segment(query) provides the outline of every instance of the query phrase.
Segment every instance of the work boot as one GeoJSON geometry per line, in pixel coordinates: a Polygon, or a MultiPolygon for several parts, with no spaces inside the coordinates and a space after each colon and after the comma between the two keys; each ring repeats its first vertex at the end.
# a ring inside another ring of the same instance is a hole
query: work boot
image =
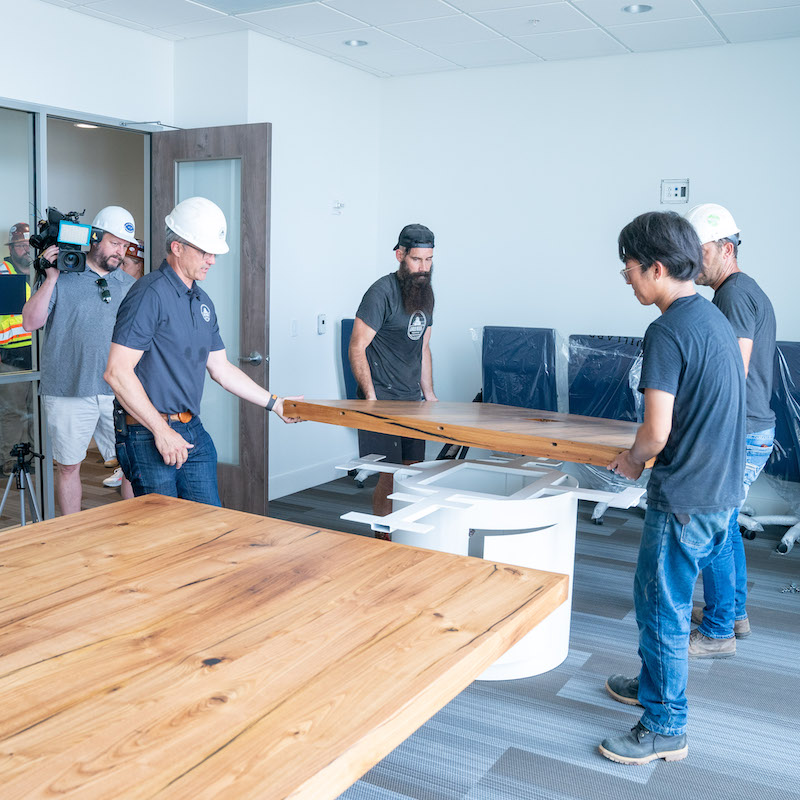
{"type": "Polygon", "coordinates": [[[599,748],[600,753],[607,758],[618,763],[633,765],[642,765],[661,757],[666,761],[675,761],[684,759],[688,754],[687,734],[671,736],[662,735],[648,730],[641,722],[637,723],[628,734],[616,738],[603,740],[599,748]]]}
{"type": "Polygon", "coordinates": [[[736,639],[733,637],[723,639],[708,637],[701,633],[699,629],[695,629],[690,632],[688,654],[690,658],[728,658],[734,656],[736,652],[736,639]]]}
{"type": "Polygon", "coordinates": [[[642,706],[638,700],[639,678],[628,678],[622,675],[617,674],[609,677],[605,683],[605,687],[608,693],[617,701],[625,704],[642,706]]]}
{"type": "MultiPolygon", "coordinates": [[[[734,621],[734,634],[737,639],[747,638],[751,633],[749,618],[746,617],[742,619],[734,621]]],[[[699,605],[695,605],[692,610],[691,617],[691,623],[698,625],[702,623],[704,612],[703,607],[699,605]]]]}

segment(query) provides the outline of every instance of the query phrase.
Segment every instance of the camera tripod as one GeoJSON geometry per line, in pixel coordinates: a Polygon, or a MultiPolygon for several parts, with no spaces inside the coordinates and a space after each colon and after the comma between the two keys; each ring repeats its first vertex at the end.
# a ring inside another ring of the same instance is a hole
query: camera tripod
{"type": "Polygon", "coordinates": [[[2,501],[0,505],[0,515],[2,515],[12,484],[12,480],[16,479],[16,487],[19,493],[20,513],[20,524],[24,526],[26,522],[26,515],[25,494],[26,490],[33,514],[33,522],[41,522],[41,517],[31,482],[29,466],[35,456],[43,461],[44,455],[33,452],[29,443],[18,443],[11,448],[10,455],[16,458],[16,462],[8,479],[2,501]]]}

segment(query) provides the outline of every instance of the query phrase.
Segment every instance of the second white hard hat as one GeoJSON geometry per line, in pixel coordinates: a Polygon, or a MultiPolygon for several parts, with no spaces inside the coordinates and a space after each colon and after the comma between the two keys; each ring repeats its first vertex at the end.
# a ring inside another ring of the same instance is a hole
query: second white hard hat
{"type": "Polygon", "coordinates": [[[129,242],[135,242],[135,225],[133,217],[128,211],[121,207],[117,206],[108,206],[99,211],[92,224],[93,227],[129,242]]]}
{"type": "Polygon", "coordinates": [[[694,207],[687,212],[685,217],[695,229],[702,244],[726,238],[739,233],[740,229],[736,224],[730,212],[722,206],[714,203],[705,203],[694,207]]]}
{"type": "Polygon", "coordinates": [[[202,197],[191,197],[180,202],[164,220],[168,228],[191,244],[208,253],[219,255],[227,253],[229,248],[226,242],[227,223],[223,212],[214,202],[202,197]]]}

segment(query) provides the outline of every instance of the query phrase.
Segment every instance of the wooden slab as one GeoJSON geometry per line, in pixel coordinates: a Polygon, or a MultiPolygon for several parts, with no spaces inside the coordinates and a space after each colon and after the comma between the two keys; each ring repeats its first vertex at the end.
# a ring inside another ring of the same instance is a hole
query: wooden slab
{"type": "Polygon", "coordinates": [[[285,402],[286,413],[303,419],[365,430],[457,444],[529,456],[544,457],[605,467],[616,455],[632,446],[639,424],[634,423],[493,404],[440,402],[371,401],[363,400],[307,400],[285,402]]]}
{"type": "Polygon", "coordinates": [[[127,798],[313,800],[334,798],[382,758],[567,597],[567,577],[389,543],[153,495],[10,531],[0,538],[0,790],[3,800],[60,797],[103,800],[127,798]]]}

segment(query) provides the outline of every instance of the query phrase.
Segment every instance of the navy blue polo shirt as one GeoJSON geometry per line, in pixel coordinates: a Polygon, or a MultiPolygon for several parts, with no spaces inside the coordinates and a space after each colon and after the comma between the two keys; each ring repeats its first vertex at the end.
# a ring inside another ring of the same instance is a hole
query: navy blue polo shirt
{"type": "Polygon", "coordinates": [[[135,370],[152,404],[160,413],[174,414],[184,411],[199,414],[209,352],[224,349],[213,303],[209,297],[194,281],[189,289],[164,259],[159,269],[139,279],[126,296],[119,309],[112,338],[113,343],[144,352],[135,370]]]}

